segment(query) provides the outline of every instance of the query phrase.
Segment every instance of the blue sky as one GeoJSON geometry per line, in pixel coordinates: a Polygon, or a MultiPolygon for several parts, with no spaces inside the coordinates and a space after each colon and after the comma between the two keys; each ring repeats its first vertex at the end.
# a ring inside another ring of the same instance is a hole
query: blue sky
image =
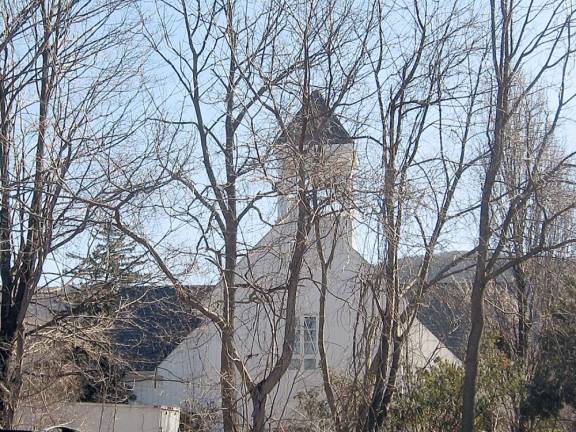
{"type": "MultiPolygon", "coordinates": [[[[188,122],[195,119],[192,107],[175,75],[157,55],[151,55],[143,72],[147,75],[148,88],[160,110],[153,114],[188,122]]],[[[360,135],[379,135],[375,117],[377,106],[372,98],[369,102],[362,98],[374,92],[374,83],[370,78],[354,87],[344,102],[351,105],[341,107],[337,111],[348,130],[360,135]]],[[[195,249],[200,234],[194,225],[163,214],[161,209],[156,209],[154,220],[141,227],[155,240],[170,232],[164,241],[166,246],[195,249]]],[[[220,89],[203,94],[203,109],[207,120],[219,125],[212,131],[221,138],[223,134],[222,108],[222,87],[218,81],[218,75],[226,71],[227,62],[219,57],[223,52],[219,47],[208,60],[209,64],[200,84],[206,89],[215,86],[220,89]]],[[[386,59],[389,70],[394,71],[399,59],[408,54],[414,41],[409,9],[401,7],[388,15],[385,30],[390,33],[386,59]]],[[[251,112],[256,123],[248,122],[239,129],[238,139],[247,149],[272,140],[278,127],[276,119],[259,106],[251,112]]],[[[197,137],[192,126],[181,126],[177,139],[178,146],[190,150],[189,175],[199,187],[208,183],[203,170],[197,137]]],[[[444,237],[443,246],[446,250],[464,250],[473,246],[476,232],[473,215],[456,224],[444,237]]],[[[292,24],[280,38],[276,48],[284,61],[298,54],[301,48],[298,24],[292,24]]],[[[266,223],[261,222],[254,211],[242,227],[242,237],[248,247],[256,242],[267,229],[266,223]]],[[[565,111],[562,124],[556,138],[565,144],[567,149],[576,150],[573,137],[576,132],[573,107],[565,111]]],[[[378,147],[365,139],[359,139],[356,144],[359,152],[359,173],[371,171],[378,147]]],[[[432,112],[430,129],[423,137],[422,160],[438,152],[437,133],[434,124],[438,114],[432,112]]],[[[473,170],[464,180],[465,186],[458,194],[458,202],[473,200],[479,194],[478,170],[473,170]]],[[[260,173],[254,173],[242,185],[242,192],[247,198],[259,190],[270,190],[260,173]]],[[[185,50],[186,35],[176,20],[168,16],[172,48],[185,50]]],[[[299,99],[285,92],[276,92],[283,113],[287,119],[299,109],[299,99]]],[[[157,203],[164,199],[173,204],[175,208],[184,208],[191,196],[185,192],[172,190],[169,194],[161,193],[156,199],[157,203]]],[[[444,106],[444,128],[453,126],[456,131],[462,114],[461,107],[444,106]]],[[[276,219],[276,199],[264,199],[260,208],[263,218],[270,224],[276,219]]],[[[368,258],[373,254],[374,240],[365,229],[359,227],[361,250],[368,258]]],[[[190,281],[203,282],[214,278],[213,268],[201,266],[190,272],[190,281]]],[[[259,2],[245,2],[245,8],[240,8],[239,16],[246,12],[252,20],[261,6],[259,2]]],[[[326,67],[313,75],[313,84],[325,87],[329,76],[326,67]]],[[[143,11],[148,15],[152,26],[158,16],[152,2],[144,3],[143,11]]],[[[482,127],[479,123],[477,138],[471,144],[471,154],[475,151],[474,146],[483,146],[482,127]]],[[[545,83],[552,85],[547,91],[551,102],[554,98],[555,75],[546,77],[545,83]]],[[[438,7],[436,19],[441,20],[441,11],[448,7],[448,3],[429,2],[431,8],[438,7]]],[[[344,62],[352,60],[357,53],[343,50],[339,54],[344,62]]],[[[221,155],[213,154],[217,174],[222,175],[221,155]]],[[[402,249],[405,254],[417,253],[419,247],[412,247],[408,240],[402,249]]],[[[351,40],[362,33],[361,27],[347,29],[351,40]]],[[[354,9],[359,14],[366,13],[365,2],[356,2],[354,9]]],[[[248,33],[242,33],[241,38],[249,43],[257,32],[253,29],[248,33]]],[[[570,67],[569,83],[576,84],[572,63],[570,67]]],[[[466,43],[466,29],[460,29],[460,43],[466,43]]],[[[149,27],[152,37],[161,39],[163,35],[154,31],[154,27],[149,27]]],[[[294,7],[289,13],[302,14],[307,9],[294,7]]],[[[86,241],[84,237],[71,248],[83,248],[86,241]]],[[[195,206],[202,220],[206,221],[206,212],[195,206]]],[[[289,90],[297,93],[300,82],[295,82],[289,90]]],[[[536,19],[528,32],[535,30],[541,22],[536,19]]],[[[179,64],[185,76],[190,77],[185,64],[179,64]]],[[[469,29],[470,35],[482,29],[477,27],[469,29]]],[[[240,91],[250,94],[250,89],[241,86],[240,91]]],[[[532,64],[536,65],[540,57],[536,54],[532,64]]],[[[185,269],[186,262],[177,264],[185,269]]],[[[163,52],[170,53],[165,44],[163,52]]],[[[340,64],[331,66],[337,71],[340,64]]],[[[451,139],[447,132],[445,140],[451,139]]],[[[415,180],[414,185],[418,185],[420,180],[415,180]]],[[[392,81],[398,77],[390,75],[392,81]]],[[[408,224],[410,230],[416,226],[408,224]]],[[[342,80],[342,74],[335,74],[342,80]]],[[[569,84],[568,89],[576,88],[569,84]]],[[[420,177],[422,173],[414,173],[420,177]]]]}

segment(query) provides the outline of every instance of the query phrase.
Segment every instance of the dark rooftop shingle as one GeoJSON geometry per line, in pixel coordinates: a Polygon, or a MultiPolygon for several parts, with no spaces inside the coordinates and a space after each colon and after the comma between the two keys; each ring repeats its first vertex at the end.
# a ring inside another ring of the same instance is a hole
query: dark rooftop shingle
{"type": "Polygon", "coordinates": [[[120,295],[120,301],[125,305],[120,323],[112,334],[119,356],[136,371],[152,371],[200,324],[201,320],[192,308],[183,303],[179,298],[174,287],[170,286],[148,286],[125,288],[120,295]]]}

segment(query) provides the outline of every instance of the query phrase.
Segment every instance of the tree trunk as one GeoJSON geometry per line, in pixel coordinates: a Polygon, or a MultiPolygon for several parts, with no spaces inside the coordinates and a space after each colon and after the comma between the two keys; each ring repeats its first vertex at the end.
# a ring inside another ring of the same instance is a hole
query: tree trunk
{"type": "Polygon", "coordinates": [[[14,411],[12,407],[12,392],[11,388],[9,368],[12,351],[12,343],[3,337],[1,342],[0,351],[0,381],[1,385],[0,392],[0,423],[1,427],[9,429],[12,427],[14,411]]]}
{"type": "MultiPolygon", "coordinates": [[[[515,359],[519,364],[521,370],[525,373],[524,377],[528,377],[528,369],[527,360],[529,340],[528,338],[531,325],[531,319],[528,301],[528,286],[525,272],[520,263],[512,268],[516,285],[516,300],[518,304],[518,312],[517,335],[515,354],[515,359]]],[[[523,403],[525,398],[521,395],[516,399],[515,416],[515,427],[517,432],[526,432],[528,429],[528,420],[523,403]]]]}
{"type": "MultiPolygon", "coordinates": [[[[328,364],[325,342],[325,324],[326,318],[325,313],[326,301],[326,297],[328,289],[328,270],[331,266],[334,256],[337,240],[339,236],[338,229],[339,224],[337,220],[334,227],[334,240],[327,260],[323,250],[321,239],[320,221],[315,220],[315,235],[317,251],[320,262],[321,270],[321,280],[319,304],[318,343],[318,348],[320,359],[320,364],[323,380],[323,386],[327,402],[334,425],[335,432],[340,432],[342,429],[341,421],[333,388],[331,376],[328,364]]],[[[314,194],[314,207],[318,208],[317,198],[314,194]]]]}
{"type": "Polygon", "coordinates": [[[471,432],[474,430],[475,410],[475,400],[479,359],[479,350],[484,324],[483,300],[484,284],[480,281],[474,284],[472,293],[471,312],[471,329],[468,339],[465,363],[465,373],[463,387],[462,431],[466,432],[471,432]]]}
{"type": "Polygon", "coordinates": [[[235,306],[236,297],[235,278],[237,254],[237,225],[235,221],[235,206],[234,204],[228,216],[227,214],[226,249],[225,268],[223,281],[224,285],[224,290],[223,315],[225,318],[225,325],[222,331],[221,360],[221,375],[220,379],[223,415],[223,424],[225,432],[233,432],[237,430],[237,411],[236,407],[237,403],[236,368],[233,360],[235,325],[235,306]]]}
{"type": "Polygon", "coordinates": [[[262,390],[262,383],[259,383],[252,392],[252,399],[253,411],[252,415],[253,419],[253,431],[264,431],[266,415],[266,408],[267,396],[262,390]]]}
{"type": "MultiPolygon", "coordinates": [[[[492,198],[502,160],[504,143],[508,118],[509,90],[511,82],[509,41],[510,17],[506,1],[501,3],[503,17],[502,18],[501,47],[496,46],[496,35],[498,31],[496,16],[496,1],[491,0],[491,29],[493,41],[493,62],[496,78],[496,99],[493,139],[488,151],[489,161],[481,193],[478,238],[478,249],[471,298],[471,328],[468,340],[465,362],[465,373],[463,385],[462,432],[474,432],[475,401],[479,359],[480,344],[484,325],[484,317],[483,298],[487,283],[488,259],[493,232],[492,221],[492,198]]],[[[489,260],[493,261],[498,256],[491,256],[489,260]]]]}
{"type": "MultiPolygon", "coordinates": [[[[18,399],[21,389],[22,384],[21,369],[20,371],[23,354],[24,338],[23,329],[13,325],[8,325],[1,331],[0,360],[0,426],[4,428],[9,429],[13,426],[13,422],[16,411],[18,399]]],[[[10,322],[16,323],[18,318],[14,317],[10,322]]],[[[10,311],[15,314],[14,310],[10,311]]]]}
{"type": "Polygon", "coordinates": [[[221,358],[220,379],[223,416],[223,430],[226,432],[233,432],[237,430],[236,411],[236,390],[235,367],[231,357],[231,351],[232,336],[227,329],[222,335],[221,358]]]}

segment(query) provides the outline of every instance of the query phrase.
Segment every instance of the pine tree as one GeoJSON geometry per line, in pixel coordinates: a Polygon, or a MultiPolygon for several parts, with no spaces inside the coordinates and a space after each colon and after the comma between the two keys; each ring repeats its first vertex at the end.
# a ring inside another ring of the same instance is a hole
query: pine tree
{"type": "Polygon", "coordinates": [[[75,319],[82,326],[101,326],[103,330],[98,340],[76,344],[69,350],[69,358],[80,373],[80,388],[78,400],[84,402],[126,402],[131,395],[124,387],[121,380],[125,367],[121,358],[117,357],[113,337],[114,330],[122,325],[123,318],[121,299],[127,290],[136,289],[145,281],[146,277],[142,270],[144,261],[137,253],[135,245],[128,242],[124,235],[114,230],[111,225],[107,224],[93,235],[95,245],[89,253],[74,270],[74,282],[68,292],[68,299],[71,308],[79,311],[75,319]]]}
{"type": "Polygon", "coordinates": [[[80,259],[80,264],[72,271],[73,279],[69,293],[74,303],[80,302],[89,307],[85,312],[91,312],[96,315],[104,313],[112,313],[115,309],[118,296],[121,292],[132,288],[145,280],[146,276],[142,270],[144,263],[142,256],[136,253],[136,246],[128,241],[124,235],[113,229],[112,224],[107,224],[93,235],[95,245],[87,256],[82,258],[70,254],[70,258],[80,259]]]}

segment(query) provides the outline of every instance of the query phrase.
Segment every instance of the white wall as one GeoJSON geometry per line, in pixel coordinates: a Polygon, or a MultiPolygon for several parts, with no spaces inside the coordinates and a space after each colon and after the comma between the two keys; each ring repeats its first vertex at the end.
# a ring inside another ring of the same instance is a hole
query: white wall
{"type": "MultiPolygon", "coordinates": [[[[257,381],[267,374],[280,354],[283,337],[284,314],[278,309],[283,303],[284,290],[278,289],[286,280],[293,228],[289,225],[274,227],[239,266],[240,282],[248,282],[252,287],[238,290],[238,299],[247,301],[237,306],[236,320],[236,343],[241,358],[246,359],[247,368],[253,380],[257,381]],[[266,292],[266,298],[261,302],[253,295],[260,290],[266,292]]],[[[197,330],[161,363],[154,378],[135,382],[136,403],[159,404],[165,403],[174,404],[190,401],[198,405],[199,399],[206,405],[219,406],[220,335],[215,326],[209,323],[197,330]]],[[[329,366],[332,370],[346,372],[351,366],[353,334],[358,312],[356,307],[361,303],[358,292],[358,278],[370,267],[351,246],[349,235],[337,237],[335,256],[328,277],[328,294],[326,300],[325,344],[329,366]]],[[[269,396],[267,407],[272,418],[299,418],[295,398],[296,393],[323,385],[320,369],[310,370],[289,370],[273,394],[269,396]]],[[[317,315],[319,308],[319,282],[321,278],[316,250],[313,243],[305,257],[297,301],[297,315],[317,315]]],[[[433,357],[440,356],[452,361],[458,360],[417,320],[412,329],[407,349],[416,367],[425,367],[433,357]]],[[[250,399],[245,388],[238,388],[243,397],[239,407],[248,424],[251,411],[250,399]]],[[[325,255],[329,253],[334,238],[328,235],[324,243],[325,255]]],[[[369,313],[364,319],[371,320],[375,315],[369,313]]]]}
{"type": "Polygon", "coordinates": [[[30,407],[20,410],[17,416],[16,429],[39,430],[54,426],[65,426],[85,432],[178,432],[180,419],[180,408],[145,406],[139,405],[84,403],[71,403],[58,406],[52,406],[47,409],[40,409],[40,407],[30,407]]]}

